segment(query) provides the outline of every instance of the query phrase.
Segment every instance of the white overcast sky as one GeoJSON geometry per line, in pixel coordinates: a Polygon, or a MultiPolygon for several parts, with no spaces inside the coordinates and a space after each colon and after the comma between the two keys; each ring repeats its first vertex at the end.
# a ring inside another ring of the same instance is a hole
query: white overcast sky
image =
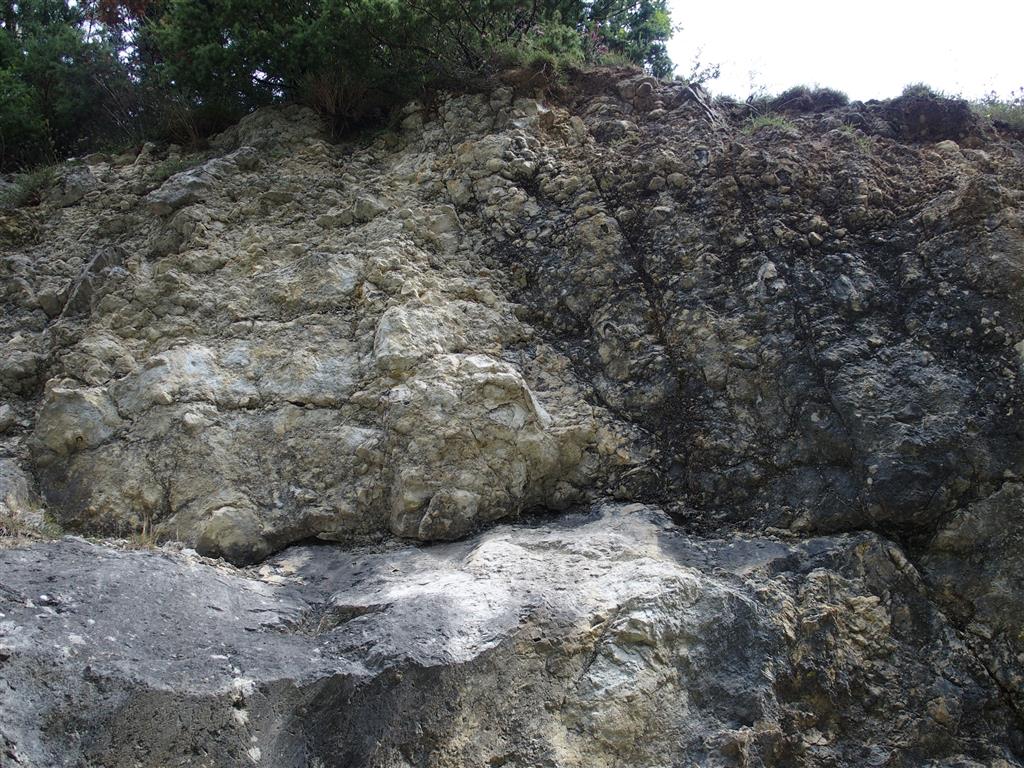
{"type": "Polygon", "coordinates": [[[856,100],[896,96],[907,83],[924,82],[936,89],[975,98],[994,90],[1004,97],[1016,89],[1024,88],[1024,0],[979,0],[964,2],[905,0],[771,0],[743,2],[721,0],[670,0],[674,24],[681,26],[668,47],[679,74],[689,74],[695,55],[705,64],[719,63],[722,76],[708,85],[714,93],[744,97],[760,85],[773,94],[798,84],[827,86],[840,89],[856,100]]]}

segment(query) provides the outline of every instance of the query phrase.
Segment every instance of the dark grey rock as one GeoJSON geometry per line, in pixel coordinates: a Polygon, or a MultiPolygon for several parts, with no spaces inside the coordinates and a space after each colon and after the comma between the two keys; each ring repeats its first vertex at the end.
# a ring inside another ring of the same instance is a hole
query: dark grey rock
{"type": "Polygon", "coordinates": [[[499,527],[461,544],[346,551],[330,546],[292,548],[245,572],[183,551],[124,551],[73,539],[0,552],[0,732],[10,765],[125,766],[441,766],[621,764],[848,764],[952,759],[964,754],[984,762],[1012,756],[997,745],[1018,729],[980,664],[924,594],[922,582],[897,548],[869,533],[790,544],[766,538],[696,539],[681,535],[658,510],[627,504],[534,525],[499,527]]]}

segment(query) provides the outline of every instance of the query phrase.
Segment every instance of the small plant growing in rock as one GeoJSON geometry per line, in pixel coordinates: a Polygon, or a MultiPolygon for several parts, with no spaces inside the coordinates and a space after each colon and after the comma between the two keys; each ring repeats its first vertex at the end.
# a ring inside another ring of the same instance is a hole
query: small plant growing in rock
{"type": "Polygon", "coordinates": [[[193,167],[197,164],[195,161],[182,158],[168,158],[155,166],[150,173],[151,180],[156,183],[159,184],[178,173],[193,167]]]}
{"type": "Polygon", "coordinates": [[[31,532],[31,528],[16,516],[9,514],[0,513],[0,539],[19,539],[28,536],[31,532]]]}
{"type": "Polygon", "coordinates": [[[157,537],[154,528],[154,524],[150,513],[143,513],[141,529],[132,533],[128,541],[132,547],[146,549],[155,547],[157,544],[157,537]]]}
{"type": "Polygon", "coordinates": [[[764,114],[750,117],[744,127],[745,134],[753,134],[764,128],[773,128],[782,131],[796,131],[796,126],[792,121],[783,116],[771,114],[764,114]]]}
{"type": "Polygon", "coordinates": [[[866,153],[870,152],[872,146],[870,138],[850,125],[844,125],[839,130],[844,134],[850,137],[857,145],[860,150],[866,153]]]}
{"type": "Polygon", "coordinates": [[[5,509],[0,509],[0,546],[6,543],[17,545],[27,539],[36,539],[55,538],[61,535],[61,528],[49,519],[28,520],[5,509]]]}

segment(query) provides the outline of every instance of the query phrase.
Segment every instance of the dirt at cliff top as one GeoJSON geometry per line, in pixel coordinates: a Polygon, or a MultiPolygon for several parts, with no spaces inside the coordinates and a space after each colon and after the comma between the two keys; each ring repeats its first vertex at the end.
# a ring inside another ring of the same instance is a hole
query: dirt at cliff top
{"type": "MultiPolygon", "coordinates": [[[[397,129],[358,145],[331,145],[315,115],[299,108],[260,110],[218,138],[205,156],[146,146],[139,155],[91,156],[66,168],[44,204],[0,214],[4,313],[0,321],[0,517],[13,531],[54,524],[71,533],[177,542],[243,566],[311,538],[362,546],[395,536],[423,541],[459,539],[526,512],[550,514],[616,500],[659,505],[691,537],[757,535],[791,540],[865,530],[884,537],[913,580],[915,631],[940,633],[972,659],[971,673],[1007,716],[988,732],[943,692],[945,740],[913,739],[908,723],[885,759],[1020,758],[1024,676],[1019,572],[1024,544],[1020,484],[1024,466],[1024,148],[1020,139],[981,122],[962,103],[922,96],[844,106],[788,105],[785,120],[755,123],[747,105],[710,102],[700,88],[607,71],[579,75],[556,101],[522,96],[509,87],[407,106],[397,129]]],[[[913,645],[898,610],[875,649],[913,645]]],[[[814,657],[814,674],[837,674],[825,659],[814,657]]]]}

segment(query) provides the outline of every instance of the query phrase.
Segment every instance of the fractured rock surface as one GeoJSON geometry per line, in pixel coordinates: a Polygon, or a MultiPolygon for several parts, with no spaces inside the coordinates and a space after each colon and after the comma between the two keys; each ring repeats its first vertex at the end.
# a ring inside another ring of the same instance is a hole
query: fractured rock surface
{"type": "Polygon", "coordinates": [[[662,512],[639,505],[608,506],[540,526],[502,526],[462,543],[345,552],[336,548],[297,546],[248,571],[237,571],[185,552],[120,551],[75,540],[0,552],[5,581],[0,643],[6,687],[0,688],[0,712],[21,753],[47,765],[87,765],[460,766],[532,766],[743,765],[755,758],[774,765],[1009,764],[990,736],[1014,728],[1013,719],[987,681],[986,672],[924,596],[921,579],[895,546],[869,533],[791,543],[756,538],[696,539],[680,534],[662,512]]]}
{"type": "Polygon", "coordinates": [[[314,113],[295,107],[260,110],[214,140],[203,156],[148,146],[136,156],[92,155],[65,168],[41,206],[0,212],[0,723],[0,765],[274,765],[285,766],[1024,765],[1024,635],[1020,552],[1024,551],[1024,145],[953,102],[922,96],[844,106],[807,99],[785,104],[786,123],[755,129],[745,105],[710,102],[699,88],[608,71],[577,74],[552,100],[502,87],[407,106],[398,128],[368,143],[332,144],[314,113]],[[55,532],[133,540],[151,552],[75,539],[32,543],[55,532]]]}
{"type": "MultiPolygon", "coordinates": [[[[258,560],[292,541],[313,537],[343,539],[386,531],[427,540],[461,537],[476,525],[538,506],[562,508],[586,498],[598,475],[626,462],[629,425],[619,425],[583,397],[568,360],[521,322],[479,259],[479,237],[463,231],[454,207],[436,200],[442,174],[427,148],[447,138],[442,129],[397,153],[366,148],[347,158],[317,135],[315,116],[293,109],[248,117],[235,132],[257,143],[275,140],[264,154],[247,145],[172,176],[137,201],[145,230],[120,239],[117,259],[93,260],[68,287],[50,289],[59,305],[55,321],[32,341],[54,345],[32,436],[25,443],[55,518],[72,530],[124,535],[140,528],[243,563],[258,560]],[[291,136],[280,126],[291,120],[315,130],[291,136]]],[[[99,172],[116,189],[141,173],[104,164],[99,172]]],[[[38,247],[55,256],[54,241],[38,247]]]]}

